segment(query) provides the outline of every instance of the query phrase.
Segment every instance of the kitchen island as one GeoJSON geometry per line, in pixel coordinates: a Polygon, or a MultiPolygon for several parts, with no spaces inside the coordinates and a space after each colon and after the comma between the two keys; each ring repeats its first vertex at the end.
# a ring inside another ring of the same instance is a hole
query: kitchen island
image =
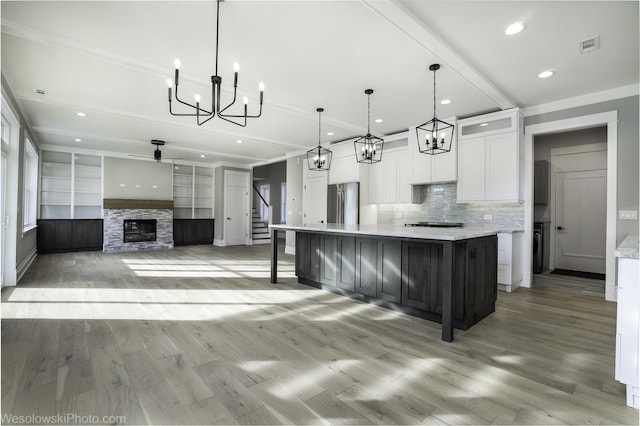
{"type": "Polygon", "coordinates": [[[366,302],[371,303],[442,324],[442,341],[453,342],[453,327],[466,330],[494,311],[497,294],[497,231],[483,228],[423,228],[386,225],[352,225],[319,224],[315,225],[272,225],[271,283],[277,283],[277,231],[296,231],[295,271],[299,282],[366,302]]]}

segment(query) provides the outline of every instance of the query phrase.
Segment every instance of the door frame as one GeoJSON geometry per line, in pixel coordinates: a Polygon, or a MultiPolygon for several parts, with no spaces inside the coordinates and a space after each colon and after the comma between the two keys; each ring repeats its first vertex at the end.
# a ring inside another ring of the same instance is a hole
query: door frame
{"type": "MultiPolygon", "coordinates": [[[[533,142],[536,135],[548,134],[594,127],[606,126],[607,130],[607,197],[606,254],[605,300],[612,301],[617,299],[615,254],[617,223],[617,179],[618,111],[609,111],[595,114],[525,126],[524,145],[524,211],[525,215],[524,228],[524,241],[533,241],[534,206],[533,201],[533,179],[534,147],[533,142]]],[[[523,257],[524,273],[522,287],[532,287],[532,262],[533,256],[531,244],[524,244],[523,257]]]]}
{"type": "Polygon", "coordinates": [[[251,245],[252,241],[250,233],[250,215],[249,184],[251,176],[249,172],[245,172],[230,170],[224,170],[224,202],[223,233],[223,238],[220,245],[223,246],[227,246],[228,242],[228,230],[226,217],[228,217],[228,197],[229,177],[234,175],[245,178],[246,186],[244,186],[245,191],[244,209],[244,228],[246,232],[245,239],[245,245],[251,245]]]}
{"type": "Polygon", "coordinates": [[[7,102],[7,96],[2,89],[1,104],[2,113],[9,123],[10,129],[9,140],[2,143],[2,149],[6,157],[6,182],[7,186],[5,195],[5,200],[6,206],[5,213],[8,224],[4,231],[4,245],[1,255],[3,256],[2,287],[16,286],[18,278],[17,273],[17,244],[18,224],[19,220],[18,213],[18,186],[19,178],[18,174],[19,168],[20,126],[17,116],[12,107],[7,102]]]}
{"type": "MultiPolygon", "coordinates": [[[[554,162],[554,156],[576,154],[600,151],[604,151],[607,156],[607,147],[606,143],[596,143],[594,144],[587,144],[558,148],[552,148],[550,152],[551,159],[550,164],[551,166],[549,171],[550,175],[550,189],[549,193],[550,215],[551,226],[549,232],[549,269],[555,269],[556,243],[557,234],[554,223],[557,224],[556,211],[556,183],[557,163],[554,162]]],[[[607,174],[607,179],[610,177],[607,174]]]]}

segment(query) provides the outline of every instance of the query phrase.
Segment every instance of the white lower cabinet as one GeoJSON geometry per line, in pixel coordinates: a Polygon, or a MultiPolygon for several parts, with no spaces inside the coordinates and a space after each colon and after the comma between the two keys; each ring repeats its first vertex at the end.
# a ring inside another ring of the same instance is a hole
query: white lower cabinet
{"type": "Polygon", "coordinates": [[[615,374],[615,379],[625,384],[627,388],[627,395],[626,402],[628,407],[640,408],[640,385],[639,381],[640,369],[639,339],[640,329],[639,303],[640,299],[640,260],[631,258],[618,258],[618,265],[616,343],[615,374]]]}
{"type": "Polygon", "coordinates": [[[509,292],[513,291],[520,286],[523,277],[522,260],[522,249],[523,233],[519,232],[513,233],[498,233],[498,273],[497,280],[499,289],[509,292]]]}

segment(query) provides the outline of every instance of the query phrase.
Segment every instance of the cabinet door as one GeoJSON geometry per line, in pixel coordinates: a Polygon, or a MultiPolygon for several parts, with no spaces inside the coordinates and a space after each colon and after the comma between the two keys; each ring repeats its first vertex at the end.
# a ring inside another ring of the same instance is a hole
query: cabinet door
{"type": "Polygon", "coordinates": [[[320,283],[327,285],[336,286],[336,236],[329,234],[319,234],[319,248],[318,252],[320,268],[319,270],[320,276],[320,283]]]}
{"type": "Polygon", "coordinates": [[[383,178],[382,185],[383,189],[381,202],[388,203],[393,203],[397,202],[398,198],[398,152],[390,152],[384,154],[386,158],[381,162],[383,170],[383,178]]]}
{"type": "Polygon", "coordinates": [[[303,224],[309,224],[326,223],[327,215],[327,172],[307,171],[305,175],[303,190],[303,224]]]}
{"type": "Polygon", "coordinates": [[[333,158],[331,163],[331,167],[329,171],[329,184],[333,184],[353,182],[359,182],[360,180],[358,164],[353,154],[345,157],[333,158]]]}
{"type": "Polygon", "coordinates": [[[72,220],[72,249],[97,249],[102,248],[103,241],[102,228],[102,220],[85,219],[87,220],[80,219],[80,220],[72,220]]]}
{"type": "Polygon", "coordinates": [[[336,256],[337,272],[337,280],[336,284],[339,288],[351,291],[355,291],[356,263],[356,240],[354,236],[341,236],[337,238],[336,256]]]}
{"type": "Polygon", "coordinates": [[[90,221],[89,219],[87,244],[87,248],[98,249],[103,249],[103,219],[95,219],[90,221]]]}
{"type": "Polygon", "coordinates": [[[443,261],[443,255],[442,246],[438,244],[404,242],[402,245],[402,304],[433,313],[441,313],[441,289],[439,285],[441,272],[440,267],[443,261]]]}
{"type": "Polygon", "coordinates": [[[194,221],[195,222],[194,237],[195,242],[201,244],[213,244],[213,235],[214,223],[213,219],[199,219],[194,221]]]}
{"type": "Polygon", "coordinates": [[[55,240],[55,250],[61,250],[70,249],[73,247],[72,238],[72,224],[71,220],[60,220],[56,221],[55,240]]]}
{"type": "Polygon", "coordinates": [[[50,251],[55,250],[55,241],[56,225],[55,221],[51,220],[39,220],[37,223],[37,248],[39,253],[44,253],[50,251]]]}
{"type": "Polygon", "coordinates": [[[411,171],[409,167],[411,160],[409,150],[403,150],[396,153],[396,171],[397,181],[396,198],[394,202],[401,203],[411,203],[411,186],[410,182],[411,178],[411,171]]]}
{"type": "Polygon", "coordinates": [[[402,276],[400,267],[401,263],[402,252],[401,241],[389,239],[380,239],[378,250],[378,270],[377,289],[376,296],[381,299],[397,303],[401,303],[402,276]]]}
{"type": "Polygon", "coordinates": [[[432,158],[434,156],[422,154],[419,152],[415,127],[410,127],[409,132],[408,151],[411,159],[411,163],[406,163],[411,165],[411,175],[410,184],[418,185],[421,184],[427,184],[432,182],[432,158]]]}
{"type": "Polygon", "coordinates": [[[369,199],[369,204],[377,204],[383,202],[383,197],[384,193],[382,185],[384,181],[383,177],[384,165],[388,158],[387,153],[383,153],[383,157],[382,162],[372,164],[368,165],[369,181],[369,189],[368,193],[369,199]]]}
{"type": "Polygon", "coordinates": [[[483,201],[485,198],[485,176],[486,172],[485,153],[485,138],[483,137],[459,140],[458,149],[458,174],[457,195],[458,201],[483,201]]]}
{"type": "Polygon", "coordinates": [[[356,291],[367,296],[376,297],[377,277],[378,242],[377,238],[358,237],[356,240],[356,291]]]}
{"type": "Polygon", "coordinates": [[[319,253],[320,235],[315,233],[297,232],[296,235],[296,254],[295,258],[296,270],[296,275],[301,278],[305,278],[316,282],[320,282],[320,257],[319,253]]]}
{"type": "Polygon", "coordinates": [[[485,199],[488,201],[518,201],[518,196],[519,178],[518,171],[519,167],[518,146],[518,135],[514,132],[509,133],[486,136],[486,180],[485,199]]]}
{"type": "Polygon", "coordinates": [[[455,136],[452,144],[451,151],[446,153],[430,156],[432,155],[423,155],[431,158],[431,178],[430,182],[434,183],[441,182],[451,182],[456,181],[458,177],[457,172],[457,156],[458,144],[455,136]]]}

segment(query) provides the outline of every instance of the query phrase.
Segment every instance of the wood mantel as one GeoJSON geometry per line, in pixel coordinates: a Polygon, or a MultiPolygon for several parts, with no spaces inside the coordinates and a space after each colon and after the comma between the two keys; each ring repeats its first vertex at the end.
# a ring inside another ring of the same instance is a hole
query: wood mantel
{"type": "Polygon", "coordinates": [[[103,199],[103,208],[106,209],[173,209],[173,200],[155,200],[133,199],[103,199]]]}

